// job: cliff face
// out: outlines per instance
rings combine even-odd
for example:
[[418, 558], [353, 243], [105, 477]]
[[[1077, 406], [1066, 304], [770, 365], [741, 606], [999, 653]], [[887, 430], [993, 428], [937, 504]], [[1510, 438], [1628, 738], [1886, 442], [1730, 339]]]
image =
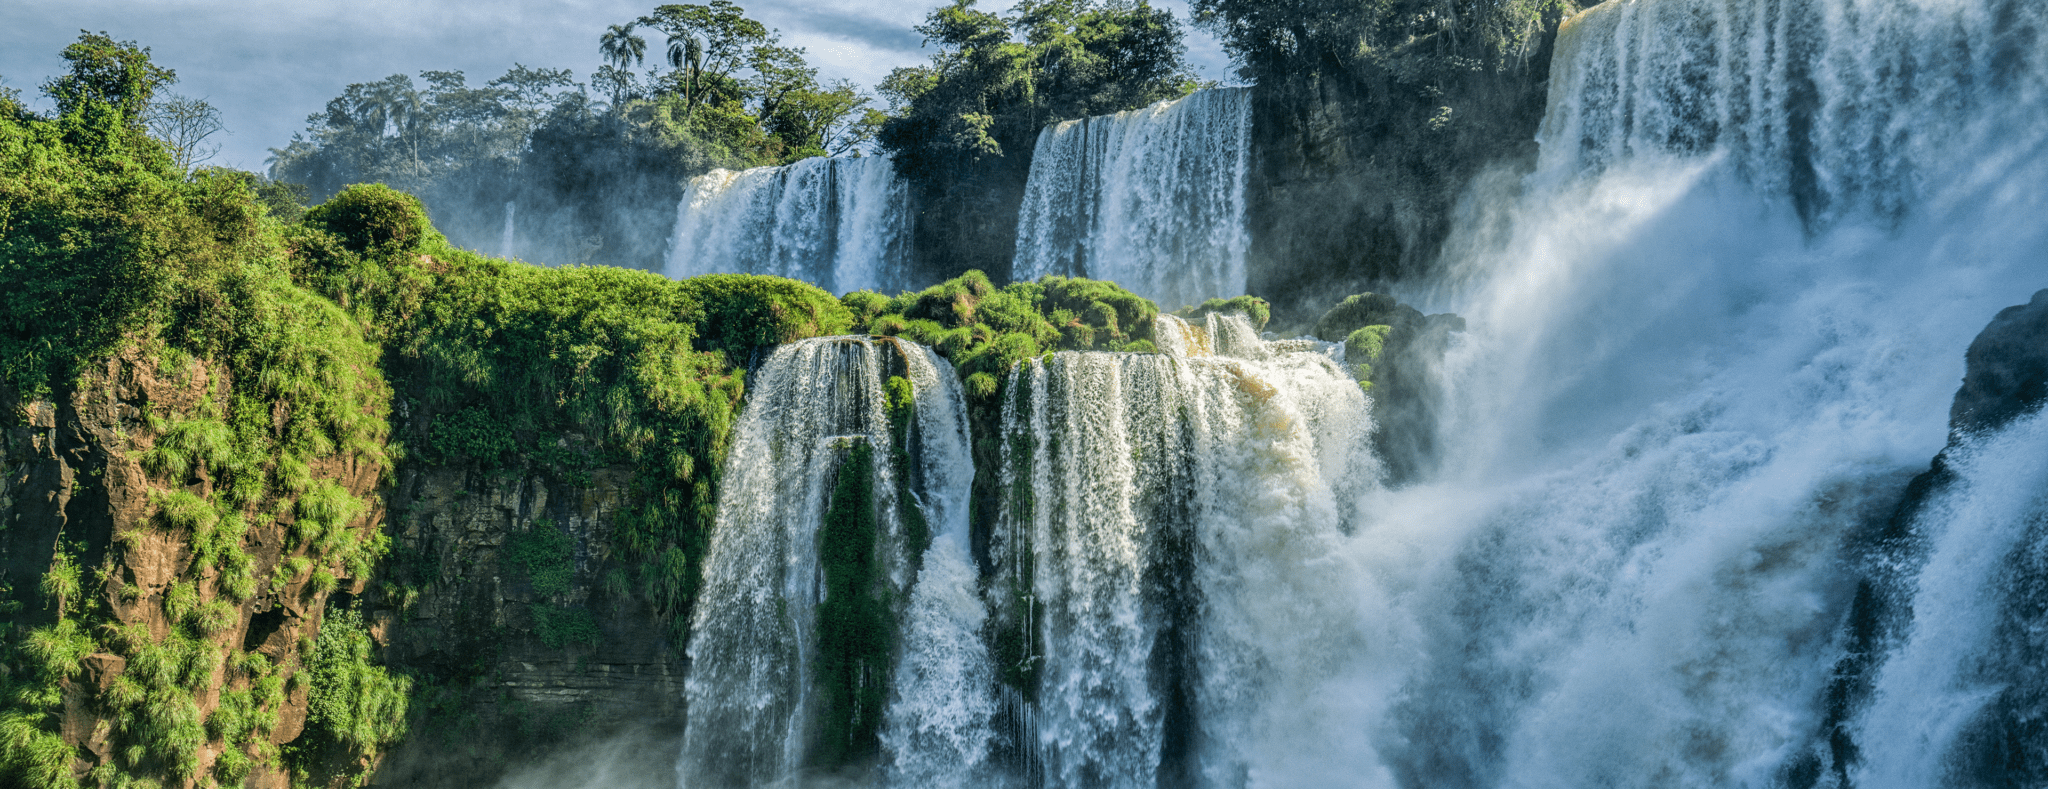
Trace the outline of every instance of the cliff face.
[[1550, 12], [1531, 41], [1529, 57], [1483, 69], [1475, 63], [1424, 72], [1428, 79], [1379, 63], [1298, 62], [1260, 79], [1253, 89], [1253, 148], [1247, 207], [1249, 292], [1272, 302], [1279, 327], [1301, 326], [1329, 307], [1328, 293], [1399, 290], [1398, 284], [1431, 274], [1462, 198], [1471, 190], [1508, 186], [1533, 166], [1558, 15]]
[[[162, 425], [229, 399], [235, 386], [219, 369], [202, 362], [169, 363], [130, 349], [87, 372], [69, 396], [55, 402], [0, 401], [15, 423], [0, 433], [0, 555], [8, 588], [40, 589], [61, 601], [39, 607], [14, 603], [13, 627], [40, 628], [49, 640], [70, 639], [72, 648], [110, 647], [87, 655], [59, 683], [62, 742], [84, 756], [82, 770], [103, 777], [134, 768], [167, 768], [175, 786], [196, 786], [209, 776], [245, 776], [251, 787], [286, 786], [289, 780], [277, 755], [306, 732], [313, 681], [304, 670], [330, 598], [362, 592], [367, 579], [302, 531], [316, 516], [269, 497], [230, 512], [240, 524], [214, 513], [189, 511], [190, 503], [217, 499], [220, 480], [204, 462], [169, 468], [159, 450], [179, 439]], [[331, 485], [367, 505], [340, 519], [341, 541], [368, 539], [381, 521], [382, 509], [373, 495], [385, 471], [376, 458], [341, 452], [309, 464], [308, 486]], [[327, 751], [309, 773], [310, 782], [374, 768], [370, 753]], [[66, 586], [78, 593], [81, 573], [100, 580], [96, 598], [63, 600]], [[87, 631], [111, 636], [98, 645], [70, 634]], [[241, 722], [201, 728], [198, 721], [229, 717]]]
[[378, 591], [377, 615], [389, 640], [385, 658], [428, 684], [419, 695], [429, 706], [412, 736], [395, 749], [374, 785], [489, 786], [543, 748], [634, 732], [645, 747], [609, 757], [616, 764], [639, 765], [633, 772], [669, 772], [679, 748], [683, 704], [681, 638], [664, 616], [605, 582], [617, 518], [633, 505], [630, 468], [608, 467], [590, 471], [587, 479], [557, 479], [545, 474], [436, 468], [402, 470], [391, 493], [396, 583]]
[[[1826, 755], [1801, 757], [1788, 766], [1789, 787], [1821, 786], [1826, 776], [1847, 787], [1863, 755], [1852, 731], [1857, 717], [1871, 702], [1882, 661], [1910, 635], [1918, 575], [1927, 562], [1933, 538], [1919, 521], [1962, 483], [1951, 461], [1955, 454], [2041, 408], [2048, 399], [2048, 289], [2023, 304], [2002, 310], [1972, 342], [1966, 354], [1966, 373], [1950, 411], [1950, 442], [1925, 471], [1910, 481], [1896, 510], [1858, 536], [1849, 550], [1862, 573], [1844, 634], [1847, 655], [1837, 666], [1826, 699], [1826, 717], [1818, 738], [1827, 745]], [[2033, 547], [2044, 543], [2044, 521], [2037, 511], [2018, 547], [2000, 561], [1995, 589], [1986, 589], [1984, 605], [1996, 608], [1997, 626], [1985, 651], [1966, 672], [1983, 672], [1979, 686], [1999, 688], [1961, 730], [1951, 760], [1957, 779], [1978, 786], [2038, 786], [2048, 775], [2048, 681], [2048, 642], [2040, 625], [2048, 616], [2048, 554]]]

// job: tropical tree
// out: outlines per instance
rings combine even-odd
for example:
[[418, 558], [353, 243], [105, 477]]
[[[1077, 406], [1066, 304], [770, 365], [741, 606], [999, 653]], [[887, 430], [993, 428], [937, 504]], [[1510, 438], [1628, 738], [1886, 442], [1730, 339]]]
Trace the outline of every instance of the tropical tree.
[[123, 113], [131, 127], [140, 128], [145, 112], [156, 90], [177, 82], [175, 71], [152, 64], [149, 59], [150, 49], [131, 41], [117, 42], [104, 32], [96, 34], [81, 30], [80, 40], [68, 46], [60, 56], [70, 64], [70, 72], [47, 81], [42, 90], [54, 100], [58, 116], [68, 115], [91, 106], [111, 107]]
[[685, 80], [695, 87], [708, 82], [711, 89], [693, 87], [684, 95], [687, 106], [694, 108], [737, 70], [746, 66], [755, 47], [775, 45], [775, 36], [764, 24], [745, 16], [743, 9], [727, 0], [714, 0], [708, 5], [670, 4], [657, 7], [652, 14], [640, 18], [637, 23], [663, 31], [669, 37], [672, 66], [677, 59], [679, 46], [683, 61], [688, 62], [690, 40], [695, 38], [698, 55]]
[[600, 49], [608, 65], [609, 73], [600, 76], [611, 87], [614, 107], [619, 106], [630, 92], [632, 85], [630, 66], [643, 62], [647, 44], [644, 38], [633, 34], [637, 23], [629, 22], [623, 25], [611, 25], [600, 38]]

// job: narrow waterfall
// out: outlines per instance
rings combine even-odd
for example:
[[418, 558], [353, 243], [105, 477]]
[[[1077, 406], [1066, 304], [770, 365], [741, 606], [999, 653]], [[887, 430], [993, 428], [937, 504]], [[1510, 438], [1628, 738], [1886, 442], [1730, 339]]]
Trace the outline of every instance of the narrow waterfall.
[[[738, 426], [691, 633], [688, 720], [679, 772], [684, 786], [764, 787], [811, 770], [871, 760], [887, 697], [891, 636], [900, 612], [893, 601], [908, 595], [911, 621], [904, 634], [904, 687], [944, 691], [946, 671], [971, 675], [974, 670], [945, 664], [972, 660], [972, 645], [952, 642], [953, 629], [975, 627], [982, 615], [956, 598], [972, 595], [973, 574], [964, 573], [968, 487], [973, 473], [963, 400], [951, 366], [920, 345], [883, 339], [834, 337], [782, 345], [759, 370]], [[907, 711], [887, 714], [904, 727], [925, 731], [948, 723]], [[918, 584], [920, 564], [932, 580]]]
[[516, 211], [516, 203], [512, 201], [506, 201], [504, 205], [503, 226], [501, 233], [499, 257], [506, 259], [514, 259], [516, 255], [515, 215]]
[[1170, 309], [1209, 298], [1241, 295], [1246, 290], [1246, 190], [1250, 151], [1251, 105], [1249, 87], [1201, 90], [1181, 99], [1117, 114], [1054, 124], [1040, 132], [1019, 218], [1013, 276], [1020, 281], [1053, 274], [1111, 280]]
[[717, 170], [692, 180], [680, 205], [665, 272], [674, 279], [712, 273], [767, 274], [805, 280], [838, 294], [863, 289], [890, 292], [909, 287], [910, 221], [907, 186], [895, 174], [890, 159], [816, 157], [785, 166], [741, 171]]
[[1235, 785], [1243, 781], [1245, 749], [1315, 722], [1306, 693], [1351, 643], [1348, 632], [1324, 633], [1323, 618], [1348, 619], [1352, 600], [1335, 594], [1349, 568], [1326, 559], [1356, 522], [1358, 497], [1376, 481], [1365, 396], [1324, 344], [1266, 345], [1242, 318], [1211, 315], [1203, 328], [1160, 316], [1167, 355], [1067, 352], [1021, 366], [1012, 376], [1003, 417], [1002, 509], [993, 542], [995, 646], [1013, 772], [1046, 786], [1129, 787]]

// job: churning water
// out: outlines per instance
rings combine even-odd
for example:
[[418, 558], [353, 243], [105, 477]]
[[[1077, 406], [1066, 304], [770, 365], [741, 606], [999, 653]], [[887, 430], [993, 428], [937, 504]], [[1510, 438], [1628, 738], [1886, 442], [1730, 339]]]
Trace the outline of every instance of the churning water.
[[[1513, 195], [1474, 194], [1427, 306], [1468, 318], [1444, 361], [1440, 472], [1390, 489], [1369, 451], [1369, 403], [1327, 344], [1262, 340], [1236, 319], [1158, 320], [1160, 354], [1062, 353], [1020, 365], [1004, 389], [995, 516], [984, 556], [973, 556], [965, 522], [937, 516], [921, 574], [906, 573], [900, 652], [878, 762], [848, 780], [896, 786], [1197, 787], [1857, 787], [2042, 786], [2040, 676], [2048, 422], [2031, 415], [1989, 434], [1955, 437], [1945, 482], [1912, 510], [1909, 541], [1871, 545], [1931, 457], [1951, 443], [1946, 419], [1969, 341], [1995, 312], [2048, 285], [2048, 9], [2034, 0], [1611, 0], [1567, 24], [1559, 39], [1538, 167]], [[739, 434], [694, 643], [686, 786], [767, 785], [800, 777], [805, 601], [815, 599], [814, 549], [806, 546], [841, 435], [888, 441], [869, 340], [824, 340], [784, 349], [762, 370]], [[1112, 277], [1169, 302], [1242, 291], [1242, 236], [1163, 238], [1192, 215], [1188, 193], [1141, 179], [1118, 153], [1177, 110], [1172, 105], [1045, 132], [1017, 270]], [[1872, 655], [1851, 656], [1857, 588], [1873, 564], [1887, 568], [1900, 624]], [[938, 373], [919, 384], [918, 410], [960, 414], [944, 363], [897, 345]], [[1831, 705], [1830, 686], [1847, 657], [1870, 661], [1864, 689]], [[1040, 178], [1086, 200], [1056, 206]]]

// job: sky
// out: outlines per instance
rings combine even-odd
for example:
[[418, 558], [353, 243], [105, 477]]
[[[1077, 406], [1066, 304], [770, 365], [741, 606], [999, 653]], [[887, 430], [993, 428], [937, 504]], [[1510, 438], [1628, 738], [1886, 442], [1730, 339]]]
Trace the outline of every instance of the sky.
[[[597, 39], [607, 27], [650, 12], [661, 0], [505, 0], [489, 3], [412, 0], [7, 0], [0, 4], [0, 86], [18, 89], [35, 109], [50, 107], [36, 89], [46, 79], [65, 70], [58, 53], [85, 29], [151, 47], [153, 63], [174, 69], [180, 79], [170, 92], [208, 101], [221, 111], [226, 133], [209, 141], [223, 148], [212, 164], [262, 172], [270, 148], [281, 147], [348, 84], [375, 81], [398, 72], [415, 78], [424, 70], [463, 70], [471, 85], [481, 85], [518, 63], [534, 68], [568, 68], [581, 83], [601, 64]], [[752, 17], [781, 32], [785, 44], [803, 47], [824, 81], [845, 79], [869, 89], [895, 67], [924, 63], [930, 56], [913, 27], [944, 0], [734, 0]], [[1189, 30], [1188, 59], [1202, 79], [1229, 81], [1230, 65], [1219, 44], [1206, 33]], [[1188, 17], [1186, 0], [1153, 0], [1185, 21]], [[982, 8], [1007, 9], [1008, 0], [982, 0]], [[664, 46], [650, 37], [649, 60]]]

